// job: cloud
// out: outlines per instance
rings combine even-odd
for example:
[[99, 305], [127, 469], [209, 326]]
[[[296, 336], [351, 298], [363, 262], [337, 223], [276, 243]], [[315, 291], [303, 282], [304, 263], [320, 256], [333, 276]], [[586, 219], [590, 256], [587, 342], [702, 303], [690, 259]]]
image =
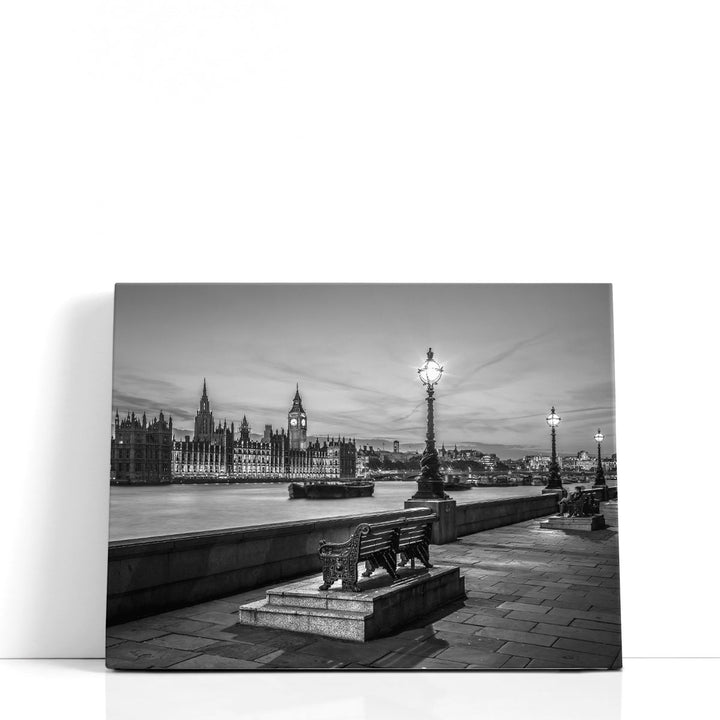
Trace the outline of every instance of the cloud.
[[522, 349], [536, 344], [551, 333], [549, 329], [531, 337], [520, 341], [514, 344], [497, 354], [485, 360], [474, 368], [470, 370], [469, 375], [471, 377], [481, 370], [499, 363], [517, 353]]

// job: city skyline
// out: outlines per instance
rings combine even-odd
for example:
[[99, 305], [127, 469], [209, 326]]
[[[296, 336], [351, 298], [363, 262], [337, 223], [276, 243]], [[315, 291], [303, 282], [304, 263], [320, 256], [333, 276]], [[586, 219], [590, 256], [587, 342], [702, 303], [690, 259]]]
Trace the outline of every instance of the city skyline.
[[548, 452], [549, 430], [543, 418], [554, 404], [563, 420], [558, 430], [558, 453], [570, 454], [595, 448], [593, 436], [600, 426], [604, 434], [603, 455], [615, 453], [610, 285], [122, 285], [117, 286], [116, 298], [113, 412], [165, 413], [173, 417], [176, 436], [190, 435], [205, 376], [215, 420], [237, 423], [245, 414], [258, 435], [265, 423], [284, 428], [295, 387], [299, 382], [311, 436], [343, 435], [364, 444], [391, 443], [422, 445], [425, 432], [425, 399], [416, 373], [430, 344], [446, 371], [436, 391], [436, 432], [438, 444], [473, 446], [506, 458]]

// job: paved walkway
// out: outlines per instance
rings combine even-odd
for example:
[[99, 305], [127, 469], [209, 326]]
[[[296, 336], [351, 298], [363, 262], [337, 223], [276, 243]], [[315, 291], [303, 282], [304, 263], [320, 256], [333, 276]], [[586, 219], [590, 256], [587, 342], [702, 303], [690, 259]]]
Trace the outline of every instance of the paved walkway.
[[274, 629], [243, 626], [237, 622], [238, 605], [265, 597], [264, 588], [107, 628], [107, 665], [112, 668], [155, 669], [369, 669], [479, 669], [620, 668], [619, 582], [616, 502], [602, 504], [609, 529], [588, 533], [541, 530], [538, 519], [462, 537], [455, 543], [430, 548], [435, 565], [459, 565], [466, 579], [467, 599], [424, 619], [393, 636], [364, 643], [357, 643]]

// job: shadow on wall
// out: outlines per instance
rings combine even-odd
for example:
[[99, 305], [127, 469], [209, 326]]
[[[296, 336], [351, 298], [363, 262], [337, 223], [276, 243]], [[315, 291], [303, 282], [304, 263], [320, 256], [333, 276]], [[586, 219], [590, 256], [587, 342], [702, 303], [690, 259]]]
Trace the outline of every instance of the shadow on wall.
[[22, 494], [28, 506], [9, 510], [21, 513], [23, 530], [12, 555], [22, 566], [23, 587], [14, 587], [15, 603], [21, 610], [15, 619], [11, 644], [26, 649], [25, 656], [61, 656], [69, 654], [103, 658], [108, 526], [113, 296], [102, 294], [62, 308], [45, 343], [42, 375], [38, 378], [40, 407], [26, 408], [30, 433], [38, 431], [38, 441], [23, 480], [34, 486]]

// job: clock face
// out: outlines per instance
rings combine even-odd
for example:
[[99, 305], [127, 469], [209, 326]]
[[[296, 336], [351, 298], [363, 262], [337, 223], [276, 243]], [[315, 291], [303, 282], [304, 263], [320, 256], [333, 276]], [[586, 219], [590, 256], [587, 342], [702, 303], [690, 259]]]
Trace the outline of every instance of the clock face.
[[295, 426], [297, 425], [297, 420], [296, 418], [292, 418], [290, 421], [290, 425], [294, 427]]
[[304, 427], [305, 427], [306, 423], [306, 419], [304, 418], [302, 418], [301, 421], [301, 426]]

